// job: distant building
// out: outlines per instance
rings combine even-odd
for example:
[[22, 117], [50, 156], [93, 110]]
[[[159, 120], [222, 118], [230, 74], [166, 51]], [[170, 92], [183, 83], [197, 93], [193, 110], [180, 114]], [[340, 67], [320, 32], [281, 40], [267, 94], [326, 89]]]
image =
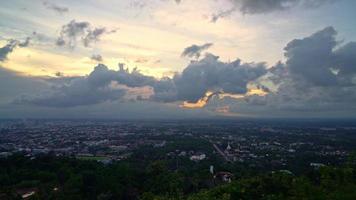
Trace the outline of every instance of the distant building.
[[13, 154], [10, 152], [1, 152], [0, 154], [0, 158], [5, 158], [10, 156]]
[[166, 145], [166, 141], [161, 141], [163, 142], [155, 143], [153, 146], [156, 148], [160, 148], [165, 146]]
[[183, 151], [179, 153], [178, 156], [186, 156], [188, 154], [184, 151]]
[[210, 170], [209, 170], [211, 174], [214, 174], [214, 166], [212, 164], [210, 167]]
[[19, 189], [15, 192], [23, 198], [21, 199], [31, 199], [33, 195], [35, 195], [38, 190], [37, 188], [28, 188], [24, 189]]
[[192, 155], [190, 158], [190, 160], [195, 161], [200, 161], [205, 159], [206, 157], [206, 155], [204, 154], [201, 154], [197, 155]]
[[232, 173], [228, 172], [219, 172], [215, 174], [214, 177], [214, 182], [217, 183], [231, 183], [232, 180], [234, 175]]
[[231, 147], [229, 142], [225, 150], [225, 152], [227, 152], [231, 151], [232, 148]]
[[326, 166], [325, 164], [319, 163], [310, 163], [310, 166], [316, 168], [318, 168]]

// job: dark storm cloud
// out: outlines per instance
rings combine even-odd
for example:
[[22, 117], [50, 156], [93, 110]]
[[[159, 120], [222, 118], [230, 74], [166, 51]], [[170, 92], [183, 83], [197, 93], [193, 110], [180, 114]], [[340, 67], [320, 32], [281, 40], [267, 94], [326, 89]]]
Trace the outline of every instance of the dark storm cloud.
[[174, 80], [170, 78], [166, 77], [164, 77], [159, 81], [155, 82], [152, 86], [154, 90], [154, 95], [150, 98], [154, 101], [163, 102], [173, 102], [178, 101], [177, 94], [177, 89]]
[[100, 40], [100, 37], [106, 33], [110, 33], [114, 31], [109, 31], [104, 27], [98, 28], [94, 28], [94, 30], [89, 22], [78, 22], [74, 20], [72, 20], [67, 24], [62, 26], [61, 29], [59, 37], [57, 38], [56, 45], [59, 46], [64, 46], [66, 45], [72, 48], [75, 48], [77, 44], [78, 40], [82, 42], [85, 47], [90, 47], [91, 44], [96, 42]]
[[135, 67], [130, 73], [129, 70], [124, 68], [124, 64], [119, 64], [119, 70], [117, 71], [113, 70], [109, 70], [106, 65], [99, 64], [98, 66], [94, 68], [94, 70], [88, 77], [88, 81], [92, 84], [98, 86], [106, 85], [110, 83], [111, 81], [115, 81], [120, 84], [130, 87], [138, 87], [149, 86], [153, 85], [156, 80], [155, 78], [150, 76], [146, 76], [141, 73]]
[[315, 33], [308, 37], [301, 39], [296, 39], [288, 43], [284, 49], [287, 60], [285, 64], [291, 77], [295, 80], [299, 80], [312, 86], [331, 87], [342, 87], [355, 84], [356, 66], [356, 43], [352, 42], [342, 45], [342, 43], [336, 40], [337, 31], [332, 27], [328, 27]]
[[6, 61], [7, 60], [7, 56], [14, 51], [15, 48], [18, 47], [22, 48], [27, 47], [31, 44], [30, 43], [31, 38], [29, 37], [28, 36], [24, 42], [21, 42], [17, 40], [12, 39], [8, 41], [8, 43], [4, 46], [0, 48], [0, 62]]
[[303, 39], [296, 39], [288, 43], [284, 49], [287, 60], [286, 64], [291, 74], [298, 76], [304, 79], [312, 84], [321, 86], [326, 85], [331, 85], [336, 84], [336, 76], [331, 69], [335, 67], [335, 59], [334, 55], [333, 50], [337, 44], [335, 37], [337, 33], [331, 26], [317, 32], [310, 36]]
[[25, 95], [15, 101], [18, 104], [26, 104], [51, 107], [70, 107], [86, 105], [91, 105], [101, 103], [108, 101], [115, 101], [123, 98], [126, 92], [126, 88], [119, 87], [120, 84], [129, 87], [141, 87], [149, 85], [152, 85], [155, 80], [153, 77], [145, 76], [135, 69], [131, 73], [121, 65], [118, 71], [108, 69], [105, 65], [99, 64], [88, 76], [62, 79], [60, 81], [48, 80], [52, 85], [52, 87], [36, 95]]
[[285, 66], [288, 71], [290, 79], [295, 83], [306, 85], [311, 87], [328, 88], [337, 88], [341, 90], [345, 89], [346, 87], [355, 86], [356, 82], [354, 80], [356, 73], [356, 43], [352, 42], [342, 45], [342, 43], [336, 40], [337, 31], [332, 27], [327, 27], [315, 33], [308, 37], [301, 39], [296, 39], [288, 43], [284, 49], [287, 60]]
[[171, 80], [164, 80], [156, 85], [154, 86], [156, 98], [164, 101], [163, 97], [167, 97], [166, 101], [182, 101], [195, 102], [204, 97], [208, 91], [215, 93], [245, 94], [247, 91], [247, 84], [267, 73], [266, 67], [264, 63], [243, 63], [238, 59], [230, 63], [226, 63], [219, 61], [218, 57], [208, 53], [202, 60], [193, 62], [183, 70], [182, 74], [178, 74]]
[[207, 44], [200, 45], [196, 45], [194, 44], [190, 46], [185, 48], [181, 55], [183, 57], [195, 58], [198, 59], [203, 51], [208, 49], [209, 48], [214, 44], [210, 43], [205, 43]]
[[247, 92], [247, 84], [252, 81], [263, 75], [267, 72], [266, 67], [263, 63], [243, 63], [239, 60], [229, 63], [224, 63], [218, 60], [217, 56], [209, 54], [203, 59], [192, 63], [180, 74], [177, 74], [173, 79], [169, 78], [165, 78], [158, 80], [153, 77], [144, 75], [137, 70], [136, 68], [130, 71], [125, 68], [123, 64], [119, 64], [119, 70], [111, 70], [106, 66], [100, 63], [87, 77], [78, 77], [59, 81], [51, 80], [50, 83], [54, 86], [38, 95], [23, 96], [15, 102], [19, 104], [26, 104], [55, 107], [67, 107], [96, 104], [108, 101], [113, 101], [122, 99], [129, 88], [136, 88], [151, 87], [155, 93], [150, 97], [150, 101], [167, 102], [186, 101], [195, 102], [204, 97], [208, 91], [216, 93], [221, 93], [244, 94]]
[[48, 91], [37, 96], [24, 96], [18, 99], [14, 103], [25, 104], [52, 107], [69, 107], [87, 105], [91, 105], [101, 103], [107, 101], [113, 101], [118, 99], [124, 96], [125, 92], [123, 89], [114, 88], [109, 85], [105, 85], [98, 87], [89, 83], [87, 78], [81, 77], [72, 80], [69, 85], [62, 85], [55, 87]]
[[[285, 55], [287, 59], [285, 63], [280, 62], [275, 66], [269, 69], [268, 78], [273, 84], [268, 95], [262, 97], [255, 95], [234, 101], [230, 100], [227, 104], [233, 108], [238, 112], [243, 110], [247, 112], [246, 107], [257, 112], [279, 111], [292, 112], [339, 112], [348, 113], [356, 111], [356, 42], [350, 42], [344, 45], [336, 40], [337, 31], [331, 27], [327, 27], [303, 39], [296, 39], [289, 42], [285, 48]], [[266, 84], [265, 87], [269, 88], [270, 84]]]
[[3, 102], [11, 102], [15, 98], [22, 94], [30, 93], [34, 93], [37, 90], [43, 90], [46, 88], [46, 84], [42, 80], [35, 78], [26, 76], [10, 70], [6, 69], [1, 66], [0, 67], [0, 99], [0, 103]]
[[60, 6], [48, 1], [44, 1], [43, 4], [46, 8], [54, 11], [59, 14], [63, 14], [69, 12], [69, 8], [62, 6]]
[[338, 74], [345, 76], [351, 75], [356, 73], [356, 42], [351, 42], [341, 47], [334, 52], [335, 54], [336, 63], [338, 64]]

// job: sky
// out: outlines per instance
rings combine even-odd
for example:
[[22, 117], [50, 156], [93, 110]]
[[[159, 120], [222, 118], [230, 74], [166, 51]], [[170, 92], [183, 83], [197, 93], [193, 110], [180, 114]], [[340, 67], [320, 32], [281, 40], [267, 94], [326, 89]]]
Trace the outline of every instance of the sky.
[[0, 0], [0, 118], [79, 118], [148, 119], [213, 118], [224, 117], [281, 118], [356, 118], [356, 20], [356, 1], [350, 0], [122, 0]]

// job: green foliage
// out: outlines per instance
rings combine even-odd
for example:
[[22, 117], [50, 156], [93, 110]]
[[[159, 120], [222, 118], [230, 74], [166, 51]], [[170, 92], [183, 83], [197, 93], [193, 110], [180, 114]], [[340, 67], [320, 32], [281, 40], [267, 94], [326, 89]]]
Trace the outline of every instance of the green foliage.
[[343, 167], [324, 167], [301, 176], [297, 176], [281, 172], [270, 173], [259, 175], [258, 174], [236, 178], [231, 184], [213, 185], [212, 178], [208, 171], [196, 168], [180, 170], [170, 169], [168, 160], [158, 160], [150, 162], [144, 167], [134, 161], [127, 161], [119, 162], [106, 166], [95, 161], [81, 160], [70, 158], [59, 158], [48, 156], [39, 157], [34, 160], [17, 155], [4, 159], [0, 159], [0, 199], [21, 199], [17, 192], [24, 189], [35, 188], [36, 192], [32, 199], [63, 199], [67, 200], [95, 199], [104, 200], [121, 199], [160, 200], [240, 200], [301, 200], [352, 200], [356, 199], [356, 186], [355, 165], [350, 161]]

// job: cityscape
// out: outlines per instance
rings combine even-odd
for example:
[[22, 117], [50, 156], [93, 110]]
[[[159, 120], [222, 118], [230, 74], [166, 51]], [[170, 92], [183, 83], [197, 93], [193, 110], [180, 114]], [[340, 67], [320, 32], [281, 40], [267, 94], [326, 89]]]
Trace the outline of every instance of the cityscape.
[[[290, 176], [299, 176], [328, 167], [335, 167], [342, 166], [349, 161], [355, 151], [356, 139], [355, 131], [356, 125], [353, 121], [339, 121], [335, 122], [315, 120], [308, 121], [304, 120], [234, 120], [229, 119], [217, 121], [203, 120], [126, 121], [104, 120], [2, 120], [0, 124], [0, 159], [10, 159], [20, 156], [26, 159], [35, 161], [46, 156], [58, 159], [70, 158], [79, 162], [97, 163], [97, 165], [108, 168], [125, 163], [136, 167], [147, 166], [158, 161], [164, 161], [167, 170], [173, 173], [182, 173], [184, 177], [190, 174], [199, 174], [195, 179], [199, 184], [192, 190], [200, 190], [197, 188], [210, 188], [231, 183], [244, 177], [256, 174], [280, 173]], [[17, 190], [16, 193], [26, 199], [38, 193], [39, 189], [35, 187], [31, 187], [26, 190]], [[62, 188], [55, 186], [57, 192]]]
[[[333, 165], [343, 163], [355, 149], [356, 137], [354, 133], [356, 126], [323, 127], [313, 126], [307, 126], [302, 128], [285, 125], [279, 125], [272, 123], [261, 124], [252, 122], [205, 122], [198, 121], [194, 123], [175, 121], [159, 123], [155, 122], [120, 122], [110, 121], [106, 122], [86, 121], [64, 121], [48, 120], [44, 122], [37, 120], [21, 121], [12, 120], [1, 122], [0, 137], [0, 155], [5, 157], [17, 153], [22, 153], [28, 157], [50, 153], [57, 156], [71, 156], [81, 159], [91, 159], [106, 163], [128, 159], [135, 151], [145, 148], [160, 149], [156, 159], [177, 158], [190, 160], [196, 162], [212, 159], [213, 160], [219, 159], [225, 162], [242, 164], [254, 168], [289, 170], [297, 166], [316, 166]], [[188, 143], [180, 147], [179, 143]]]
[[0, 200], [356, 200], [356, 0], [68, 0], [0, 0]]

